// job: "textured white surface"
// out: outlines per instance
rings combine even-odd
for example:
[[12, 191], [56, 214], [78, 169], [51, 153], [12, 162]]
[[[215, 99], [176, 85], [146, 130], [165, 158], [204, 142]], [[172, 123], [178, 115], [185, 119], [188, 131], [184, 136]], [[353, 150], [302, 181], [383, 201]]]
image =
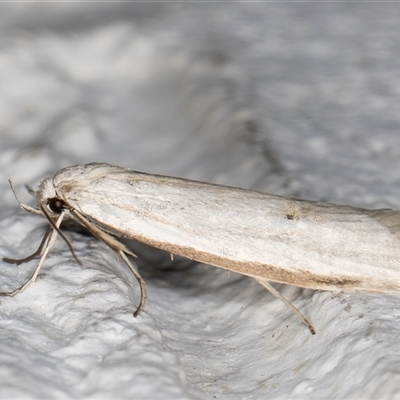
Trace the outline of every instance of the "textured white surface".
[[[399, 82], [400, 10], [397, 4], [328, 3], [272, 4], [155, 4], [3, 3], [0, 8], [1, 31], [0, 52], [0, 254], [8, 257], [24, 257], [35, 249], [44, 233], [44, 222], [19, 210], [6, 181], [10, 173], [24, 202], [31, 202], [22, 185], [33, 185], [65, 165], [100, 160], [148, 172], [199, 179], [299, 197], [363, 206], [400, 208], [399, 170], [400, 142]], [[318, 333], [314, 338], [288, 310], [254, 281], [182, 259], [170, 260], [169, 255], [129, 242], [130, 247], [140, 255], [138, 265], [147, 283], [149, 297], [144, 312], [135, 320], [131, 314], [138, 299], [138, 288], [132, 277], [101, 242], [73, 228], [66, 231], [83, 265], [77, 264], [61, 240], [52, 252], [37, 282], [21, 295], [0, 300], [0, 398], [218, 398], [222, 399], [291, 398], [391, 398], [400, 396], [399, 295], [317, 292], [281, 286], [280, 290], [313, 321]], [[15, 266], [0, 262], [0, 288], [13, 289], [30, 273], [35, 263]]]

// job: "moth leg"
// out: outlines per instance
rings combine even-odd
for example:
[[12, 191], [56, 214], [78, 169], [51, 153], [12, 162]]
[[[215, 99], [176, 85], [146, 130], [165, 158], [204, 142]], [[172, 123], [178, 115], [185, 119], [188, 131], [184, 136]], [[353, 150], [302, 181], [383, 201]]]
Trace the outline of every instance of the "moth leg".
[[51, 248], [55, 243], [57, 238], [57, 231], [52, 228], [51, 229], [51, 234], [46, 244], [46, 246], [40, 259], [32, 275], [31, 276], [22, 286], [15, 290], [11, 292], [0, 292], [0, 296], [7, 296], [12, 297], [19, 293], [23, 292], [32, 282], [35, 282], [39, 272], [48, 253]]
[[41, 255], [41, 254], [50, 234], [52, 230], [53, 229], [49, 226], [47, 229], [45, 234], [38, 248], [35, 252], [28, 256], [24, 258], [20, 259], [15, 259], [4, 257], [3, 260], [4, 261], [11, 264], [17, 264], [17, 265], [30, 261], [35, 258]]
[[294, 314], [298, 316], [303, 323], [307, 326], [313, 335], [317, 334], [313, 326], [301, 313], [297, 308], [278, 292], [268, 281], [269, 280], [258, 278], [254, 278], [263, 286], [274, 296], [282, 301]]
[[86, 219], [81, 213], [74, 209], [70, 209], [71, 214], [97, 238], [102, 241], [113, 250], [116, 254], [121, 256], [132, 272], [137, 280], [140, 286], [141, 294], [141, 299], [138, 307], [133, 314], [135, 318], [144, 306], [147, 295], [146, 289], [145, 282], [139, 273], [131, 263], [126, 255], [127, 253], [137, 258], [136, 254], [132, 253], [126, 246], [105, 232], [100, 229], [95, 225]]
[[57, 231], [57, 232], [62, 238], [65, 242], [69, 248], [73, 257], [77, 262], [79, 264], [81, 264], [79, 259], [78, 259], [72, 246], [68, 239], [59, 228], [64, 215], [65, 215], [65, 211], [63, 211], [60, 215], [59, 219], [55, 222], [53, 220], [46, 210], [43, 206], [40, 206], [40, 209], [45, 217], [48, 221], [50, 225], [50, 227]]
[[138, 282], [140, 286], [141, 294], [141, 299], [139, 305], [136, 310], [133, 314], [134, 317], [138, 317], [137, 316], [145, 305], [145, 301], [147, 297], [147, 294], [145, 282], [139, 273], [136, 269], [131, 263], [125, 253], [121, 250], [118, 253], [124, 260], [134, 275]]
[[[46, 232], [45, 235], [46, 240], [42, 241], [45, 247], [40, 259], [32, 275], [22, 286], [15, 290], [11, 292], [0, 292], [0, 296], [7, 296], [12, 297], [19, 293], [23, 292], [31, 283], [35, 281], [42, 266], [44, 261], [46, 258], [49, 251], [54, 245], [56, 241], [58, 233], [57, 229], [54, 229], [51, 225]], [[55, 223], [55, 227], [58, 228], [60, 226], [64, 216], [64, 212], [62, 212]]]

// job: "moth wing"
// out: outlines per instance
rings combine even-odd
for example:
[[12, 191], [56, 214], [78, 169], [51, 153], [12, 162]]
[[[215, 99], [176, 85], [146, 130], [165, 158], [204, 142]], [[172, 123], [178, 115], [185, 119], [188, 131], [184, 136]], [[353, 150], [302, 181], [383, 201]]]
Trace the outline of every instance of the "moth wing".
[[86, 218], [102, 229], [115, 235], [134, 239], [172, 253], [255, 277], [317, 289], [337, 290], [342, 288], [378, 291], [389, 291], [400, 290], [400, 253], [399, 238], [400, 212], [388, 210], [369, 210], [326, 203], [304, 201], [235, 188], [168, 177], [145, 174], [103, 164], [96, 168], [90, 163], [71, 180], [71, 171], [64, 177], [61, 170], [54, 178], [57, 192], [69, 206], [75, 208]]

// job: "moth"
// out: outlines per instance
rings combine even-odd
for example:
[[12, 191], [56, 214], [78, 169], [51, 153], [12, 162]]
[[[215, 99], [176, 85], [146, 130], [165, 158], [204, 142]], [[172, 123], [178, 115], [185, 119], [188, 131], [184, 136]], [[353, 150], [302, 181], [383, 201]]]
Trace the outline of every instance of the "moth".
[[138, 314], [145, 304], [146, 292], [145, 282], [127, 256], [135, 254], [115, 238], [133, 239], [177, 255], [252, 277], [282, 301], [315, 333], [314, 327], [298, 310], [270, 285], [270, 281], [318, 290], [341, 291], [400, 292], [400, 212], [388, 209], [371, 210], [327, 203], [301, 200], [253, 191], [178, 178], [143, 173], [103, 163], [91, 163], [67, 167], [41, 182], [37, 191], [30, 190], [37, 200], [37, 209], [20, 203], [10, 180], [11, 187], [22, 209], [47, 218], [49, 226], [37, 251], [30, 256], [21, 260], [4, 259], [9, 262], [18, 263], [41, 257], [32, 275], [20, 288], [10, 292], [2, 292], [0, 296], [13, 296], [22, 291], [35, 280], [50, 249], [59, 235], [63, 236], [74, 255], [73, 248], [60, 230], [62, 220], [73, 219], [110, 247], [129, 267], [140, 285], [141, 299], [134, 315]]

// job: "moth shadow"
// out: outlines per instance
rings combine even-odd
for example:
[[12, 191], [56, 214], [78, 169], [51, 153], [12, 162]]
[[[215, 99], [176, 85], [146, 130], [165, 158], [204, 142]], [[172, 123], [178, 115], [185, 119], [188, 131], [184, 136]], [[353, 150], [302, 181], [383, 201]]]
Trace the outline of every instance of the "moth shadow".
[[[140, 274], [147, 283], [156, 286], [168, 286], [174, 289], [188, 289], [192, 290], [196, 288], [203, 291], [222, 289], [225, 285], [229, 286], [240, 280], [247, 278], [239, 274], [226, 272], [222, 269], [194, 261], [184, 257], [176, 255], [172, 255], [168, 252], [155, 248], [134, 240], [116, 238], [120, 241], [135, 254], [137, 258], [130, 257], [132, 261], [136, 264]], [[69, 231], [90, 237], [94, 237], [91, 233], [83, 227], [74, 221], [68, 221], [63, 227], [63, 231]]]
[[203, 291], [214, 290], [225, 285], [230, 285], [240, 280], [246, 278], [241, 275], [233, 273], [228, 273], [222, 269], [194, 261], [181, 256], [175, 255], [171, 256], [168, 252], [131, 240], [123, 240], [124, 244], [135, 253], [139, 257], [135, 261], [143, 278], [154, 285], [164, 286], [168, 285], [176, 289], [188, 289], [199, 288]]

